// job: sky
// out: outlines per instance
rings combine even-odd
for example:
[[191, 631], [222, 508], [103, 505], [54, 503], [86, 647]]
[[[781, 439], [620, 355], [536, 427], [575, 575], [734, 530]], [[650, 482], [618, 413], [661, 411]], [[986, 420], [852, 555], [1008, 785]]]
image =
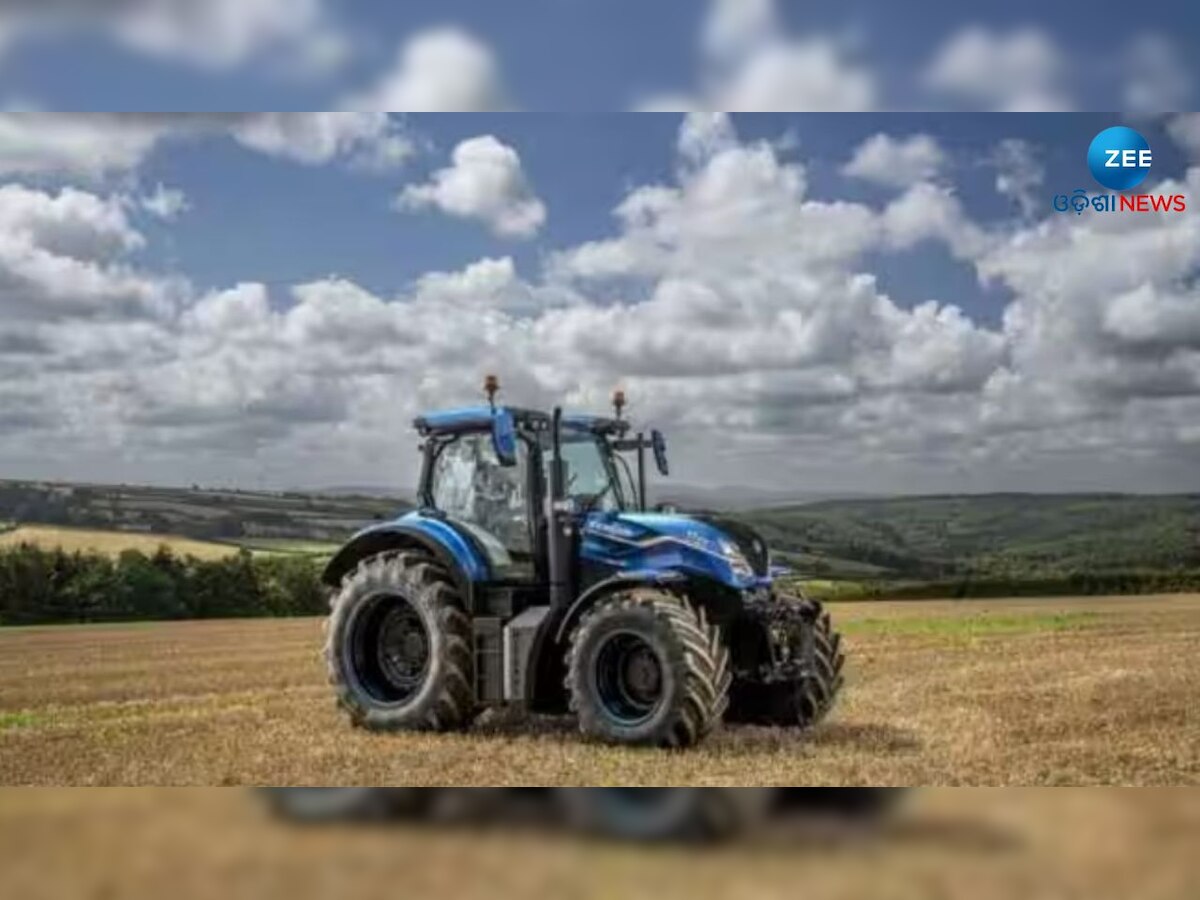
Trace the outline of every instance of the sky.
[[791, 111], [894, 109], [1027, 110], [1177, 110], [1194, 106], [1200, 38], [1200, 7], [1187, 0], [1144, 0], [1131, 7], [1079, 2], [909, 0], [903, 3], [856, 0], [824, 5], [800, 0], [519, 0], [497, 3], [484, 0], [206, 0], [6, 0], [0, 6], [0, 103], [68, 110], [305, 110], [369, 106], [404, 111], [509, 109], [594, 112], [647, 108]]
[[410, 486], [417, 470], [412, 418], [420, 411], [478, 401], [483, 374], [499, 374], [508, 403], [604, 411], [612, 388], [625, 388], [634, 420], [667, 430], [679, 481], [817, 491], [1200, 490], [1200, 436], [1200, 223], [1194, 213], [1082, 215], [1054, 211], [1054, 194], [1099, 190], [1084, 164], [1091, 137], [1120, 120], [1136, 123], [1156, 155], [1146, 190], [1194, 199], [1200, 184], [1200, 117], [1124, 118], [1116, 114], [406, 115], [359, 113], [125, 116], [20, 112], [0, 115], [0, 468], [6, 476], [254, 487]]
[[[414, 414], [475, 401], [485, 372], [500, 376], [509, 403], [603, 410], [614, 387], [625, 388], [634, 420], [667, 430], [679, 481], [822, 492], [943, 492], [1009, 490], [1200, 490], [1200, 200], [1200, 116], [1195, 115], [1200, 16], [1195, 4], [1148, 0], [1119, 16], [1076, 4], [910, 2], [822, 4], [761, 0], [359, 2], [355, 0], [9, 0], [0, 3], [0, 477], [269, 487], [410, 486], [417, 472]], [[1188, 199], [1183, 213], [1104, 215], [1054, 211], [1054, 195], [1099, 190], [1084, 162], [1091, 138], [1116, 123], [1144, 133], [1155, 156], [1145, 189]]]

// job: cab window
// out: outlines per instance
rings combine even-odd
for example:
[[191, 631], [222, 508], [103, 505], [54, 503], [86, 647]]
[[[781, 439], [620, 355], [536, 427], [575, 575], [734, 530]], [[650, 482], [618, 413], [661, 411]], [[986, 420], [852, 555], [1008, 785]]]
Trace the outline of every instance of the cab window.
[[443, 446], [434, 460], [430, 490], [434, 507], [467, 526], [497, 561], [507, 562], [511, 553], [527, 557], [531, 554], [531, 534], [527, 488], [527, 451], [523, 442], [518, 442], [518, 460], [515, 466], [501, 466], [493, 448], [490, 434], [465, 434]]

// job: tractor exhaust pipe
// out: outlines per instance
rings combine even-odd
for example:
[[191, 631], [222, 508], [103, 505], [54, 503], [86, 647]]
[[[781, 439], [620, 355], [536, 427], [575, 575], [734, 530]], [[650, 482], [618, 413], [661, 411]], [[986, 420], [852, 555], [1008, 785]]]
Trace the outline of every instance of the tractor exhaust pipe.
[[638, 502], [640, 511], [645, 512], [647, 509], [647, 488], [646, 479], [645, 456], [646, 443], [643, 432], [639, 432], [637, 436], [638, 495]]
[[559, 609], [565, 608], [571, 601], [570, 568], [569, 564], [572, 542], [572, 526], [570, 505], [565, 496], [565, 465], [562, 457], [561, 436], [562, 408], [557, 406], [553, 412], [551, 430], [552, 454], [546, 514], [547, 527], [550, 600], [552, 608]]

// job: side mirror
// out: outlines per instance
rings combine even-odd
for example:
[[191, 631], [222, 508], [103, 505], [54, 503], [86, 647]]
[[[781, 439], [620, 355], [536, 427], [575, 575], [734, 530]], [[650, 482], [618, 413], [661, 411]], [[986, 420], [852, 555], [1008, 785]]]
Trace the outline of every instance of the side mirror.
[[660, 474], [665, 477], [669, 475], [669, 466], [667, 457], [666, 444], [665, 439], [661, 431], [654, 429], [651, 433], [651, 442], [656, 466]]
[[517, 438], [515, 422], [512, 414], [507, 408], [494, 411], [492, 423], [492, 442], [494, 451], [501, 466], [508, 467], [515, 466], [517, 462]]

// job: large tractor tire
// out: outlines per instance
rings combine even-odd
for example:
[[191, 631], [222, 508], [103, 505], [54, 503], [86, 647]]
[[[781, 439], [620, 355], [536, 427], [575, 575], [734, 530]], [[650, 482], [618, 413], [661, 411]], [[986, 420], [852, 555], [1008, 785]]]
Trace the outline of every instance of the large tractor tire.
[[764, 682], [739, 678], [735, 679], [732, 689], [728, 721], [773, 726], [808, 728], [820, 722], [832, 708], [844, 683], [843, 669], [845, 660], [840, 634], [834, 630], [829, 614], [818, 601], [800, 597], [781, 597], [777, 604], [779, 620], [785, 625], [791, 620], [811, 622], [814, 630], [814, 668], [808, 676], [794, 681]]
[[330, 681], [335, 687], [339, 704], [348, 712], [354, 725], [371, 730], [455, 730], [470, 724], [474, 714], [474, 678], [470, 624], [449, 573], [431, 558], [417, 553], [402, 552], [377, 555], [364, 560], [343, 582], [327, 622], [326, 659]]
[[617, 593], [592, 608], [574, 632], [568, 654], [566, 683], [572, 711], [577, 715], [581, 731], [587, 736], [610, 743], [678, 748], [693, 746], [709, 733], [725, 713], [731, 681], [729, 653], [717, 629], [708, 624], [702, 610], [694, 609], [685, 598], [657, 589], [639, 588]]

